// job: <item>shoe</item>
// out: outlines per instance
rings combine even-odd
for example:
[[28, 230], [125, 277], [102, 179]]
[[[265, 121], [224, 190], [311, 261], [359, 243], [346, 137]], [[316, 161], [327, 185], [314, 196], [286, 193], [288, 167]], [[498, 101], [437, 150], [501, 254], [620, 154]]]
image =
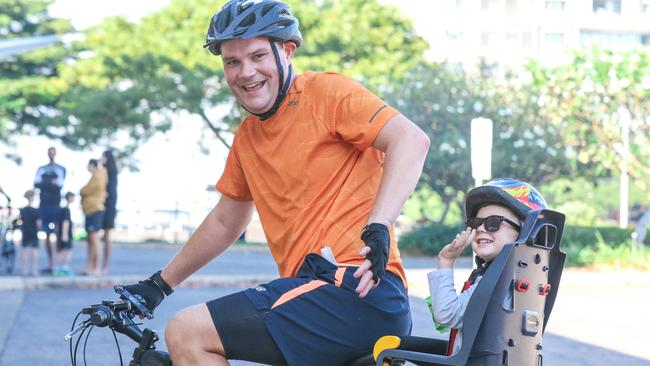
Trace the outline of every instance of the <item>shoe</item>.
[[72, 276], [74, 275], [74, 271], [68, 266], [63, 266], [61, 269], [61, 270], [64, 274], [64, 276]]

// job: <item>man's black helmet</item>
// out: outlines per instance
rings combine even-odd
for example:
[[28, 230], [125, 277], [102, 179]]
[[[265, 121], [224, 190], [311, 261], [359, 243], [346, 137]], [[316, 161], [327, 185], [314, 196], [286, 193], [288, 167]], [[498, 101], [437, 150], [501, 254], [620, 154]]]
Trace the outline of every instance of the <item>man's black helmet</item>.
[[207, 34], [205, 46], [215, 55], [221, 55], [220, 47], [222, 42], [234, 39], [247, 39], [257, 37], [267, 37], [273, 40], [282, 41], [292, 41], [299, 47], [303, 41], [299, 28], [299, 21], [290, 13], [288, 4], [274, 0], [231, 0], [223, 6], [221, 10], [213, 15]]

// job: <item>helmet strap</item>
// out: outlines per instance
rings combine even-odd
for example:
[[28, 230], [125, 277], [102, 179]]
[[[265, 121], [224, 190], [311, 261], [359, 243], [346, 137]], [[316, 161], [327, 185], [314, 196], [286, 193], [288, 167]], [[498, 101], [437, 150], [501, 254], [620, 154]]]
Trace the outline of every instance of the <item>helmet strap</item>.
[[280, 61], [280, 57], [277, 48], [273, 39], [269, 38], [269, 40], [275, 59], [276, 65], [278, 69], [279, 82], [278, 85], [278, 94], [275, 101], [274, 105], [267, 111], [260, 114], [252, 113], [242, 106], [245, 109], [250, 113], [258, 117], [263, 121], [271, 117], [278, 109], [280, 105], [286, 96], [288, 90], [291, 83], [292, 75], [292, 66], [293, 65], [289, 64], [288, 69], [288, 74], [285, 81], [283, 67]]

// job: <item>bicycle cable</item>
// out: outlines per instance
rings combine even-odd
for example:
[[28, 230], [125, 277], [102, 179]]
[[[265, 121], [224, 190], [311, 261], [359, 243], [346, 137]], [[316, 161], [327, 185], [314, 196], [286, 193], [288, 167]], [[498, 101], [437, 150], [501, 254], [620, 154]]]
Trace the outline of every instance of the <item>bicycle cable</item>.
[[94, 325], [92, 325], [87, 329], [89, 329], [84, 342], [83, 353], [84, 366], [87, 366], [86, 355], [86, 348], [88, 339], [90, 334], [94, 328]]
[[[87, 366], [86, 352], [87, 346], [88, 341], [90, 334], [95, 327], [95, 325], [90, 325], [81, 330], [73, 350], [72, 342], [70, 342], [69, 347], [71, 362], [72, 366], [77, 366], [77, 360], [78, 348], [82, 338], [84, 338], [84, 334], [86, 335], [84, 340], [83, 349], [82, 356], [83, 354], [83, 362], [84, 366]], [[118, 341], [115, 330], [111, 328], [112, 333], [117, 349], [120, 361], [120, 366], [124, 366], [122, 353], [121, 352], [121, 348]], [[72, 324], [71, 331], [74, 330], [78, 319], [82, 312], [80, 311], [74, 319]], [[136, 326], [143, 323], [137, 323], [133, 322], [133, 319], [127, 317], [130, 324], [128, 325]]]
[[[72, 366], [76, 366], [74, 361], [73, 354], [72, 342], [69, 342], [70, 358], [71, 358]], [[72, 326], [70, 330], [73, 331], [75, 327], [76, 323], [77, 320], [82, 313], [80, 310], [76, 316], [73, 321]]]

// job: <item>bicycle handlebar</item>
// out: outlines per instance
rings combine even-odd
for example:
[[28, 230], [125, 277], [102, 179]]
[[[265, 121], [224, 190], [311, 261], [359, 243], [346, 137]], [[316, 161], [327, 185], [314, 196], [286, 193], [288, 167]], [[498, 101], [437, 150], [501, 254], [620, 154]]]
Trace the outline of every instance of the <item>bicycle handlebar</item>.
[[[154, 330], [146, 329], [142, 330], [132, 319], [138, 315], [153, 319], [153, 314], [144, 306], [140, 296], [131, 294], [122, 286], [117, 285], [113, 288], [120, 296], [122, 300], [114, 301], [104, 300], [99, 304], [92, 305], [81, 310], [80, 314], [90, 315], [89, 317], [64, 337], [66, 341], [71, 340], [75, 334], [82, 332], [81, 337], [86, 329], [93, 326], [102, 327], [108, 327], [114, 331], [125, 335], [138, 344], [133, 354], [133, 358], [129, 365], [144, 366], [171, 366], [168, 353], [155, 350], [155, 343], [160, 339]], [[76, 352], [76, 345], [73, 354], [71, 347], [71, 359], [75, 365]]]

